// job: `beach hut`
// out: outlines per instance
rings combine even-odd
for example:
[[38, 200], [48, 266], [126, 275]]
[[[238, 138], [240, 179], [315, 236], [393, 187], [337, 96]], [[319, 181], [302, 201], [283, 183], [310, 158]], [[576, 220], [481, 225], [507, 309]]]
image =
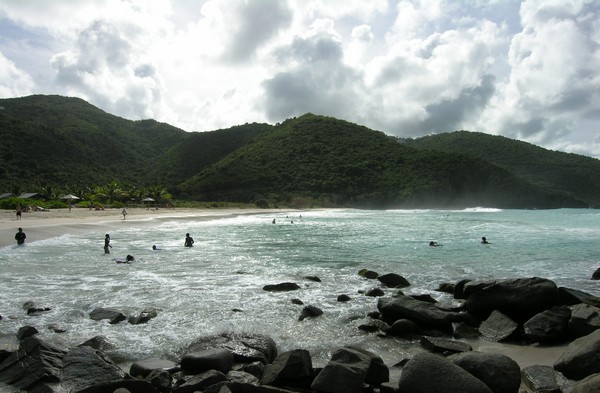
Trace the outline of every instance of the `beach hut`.
[[149, 211], [150, 207], [150, 203], [155, 202], [155, 200], [154, 199], [150, 197], [147, 197], [142, 200], [143, 204], [149, 203], [148, 204], [148, 208], [147, 208]]
[[17, 197], [20, 199], [43, 199], [43, 197], [38, 193], [23, 193]]
[[0, 194], [0, 199], [8, 198], [14, 196], [14, 194], [9, 192], [8, 193], [4, 193]]

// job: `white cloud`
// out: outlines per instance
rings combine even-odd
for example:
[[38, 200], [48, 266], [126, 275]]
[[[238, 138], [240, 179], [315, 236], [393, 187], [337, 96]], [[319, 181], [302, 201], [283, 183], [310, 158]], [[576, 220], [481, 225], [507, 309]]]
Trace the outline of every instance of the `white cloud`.
[[599, 155], [591, 139], [596, 137], [600, 103], [600, 15], [596, 0], [493, 0], [372, 0], [205, 0], [191, 1], [93, 0], [78, 3], [68, 0], [1, 1], [0, 7], [0, 93], [9, 97], [37, 92], [79, 96], [109, 112], [132, 119], [152, 117], [187, 130], [211, 130], [253, 121], [275, 122], [307, 112], [338, 117], [395, 135], [416, 136], [436, 131], [462, 129], [498, 133], [550, 147]]
[[35, 92], [34, 87], [35, 87], [33, 79], [25, 72], [16, 67], [14, 63], [8, 59], [0, 52], [0, 97], [5, 98], [28, 95]]

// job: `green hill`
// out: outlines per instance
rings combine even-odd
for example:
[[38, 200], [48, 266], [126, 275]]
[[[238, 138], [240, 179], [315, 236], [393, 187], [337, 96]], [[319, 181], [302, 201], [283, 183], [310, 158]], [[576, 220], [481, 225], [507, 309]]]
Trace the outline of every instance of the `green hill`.
[[398, 139], [343, 120], [309, 114], [274, 125], [252, 123], [210, 132], [188, 132], [153, 120], [131, 121], [107, 113], [78, 98], [36, 95], [27, 97], [0, 100], [0, 192], [38, 191], [42, 187], [52, 186], [67, 191], [97, 185], [127, 184], [133, 187], [162, 186], [177, 198], [208, 201], [253, 202], [286, 204], [293, 200], [325, 206], [336, 205], [363, 207], [446, 207], [489, 206], [523, 208], [584, 207], [591, 203], [598, 207], [598, 160], [580, 156], [548, 151], [522, 142], [476, 133], [452, 133], [398, 143]]
[[250, 201], [263, 199], [289, 200], [295, 197], [311, 198], [323, 204], [329, 203], [365, 207], [461, 207], [478, 205], [508, 207], [535, 207], [584, 206], [581, 202], [560, 193], [546, 192], [512, 175], [507, 171], [481, 160], [465, 155], [419, 151], [401, 144], [395, 139], [364, 127], [331, 118], [309, 114], [284, 122], [182, 184], [179, 188], [180, 192], [196, 199]]
[[548, 150], [528, 143], [504, 137], [475, 132], [458, 131], [450, 133], [439, 134], [415, 139], [404, 140], [405, 145], [424, 150], [433, 150], [443, 152], [466, 154], [485, 160], [498, 166], [529, 182], [549, 191], [568, 194], [584, 201], [594, 207], [600, 207], [600, 160], [580, 155]]

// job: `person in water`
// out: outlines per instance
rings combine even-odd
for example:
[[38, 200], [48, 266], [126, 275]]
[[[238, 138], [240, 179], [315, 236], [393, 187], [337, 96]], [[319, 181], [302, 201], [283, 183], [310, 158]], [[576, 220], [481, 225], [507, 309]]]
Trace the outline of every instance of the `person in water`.
[[131, 255], [127, 255], [125, 259], [119, 258], [112, 259], [117, 263], [130, 263], [134, 261], [136, 259]]
[[17, 245], [22, 245], [25, 243], [26, 235], [23, 231], [22, 228], [18, 228], [18, 232], [15, 235], [15, 240], [17, 241]]
[[429, 246], [434, 247], [442, 246], [442, 245], [434, 241], [430, 241]]
[[489, 242], [488, 242], [486, 238], [487, 237], [482, 237], [481, 240], [481, 244], [493, 244]]
[[194, 243], [194, 241], [192, 237], [191, 237], [189, 233], [186, 233], [186, 235], [184, 245], [186, 247], [192, 247]]
[[108, 234], [105, 235], [104, 246], [104, 250], [105, 254], [110, 254], [110, 252], [109, 248], [113, 248], [112, 247], [110, 244], [110, 235]]
[[156, 251], [160, 251], [163, 249], [156, 247], [158, 246], [154, 245], [152, 246], [152, 250]]

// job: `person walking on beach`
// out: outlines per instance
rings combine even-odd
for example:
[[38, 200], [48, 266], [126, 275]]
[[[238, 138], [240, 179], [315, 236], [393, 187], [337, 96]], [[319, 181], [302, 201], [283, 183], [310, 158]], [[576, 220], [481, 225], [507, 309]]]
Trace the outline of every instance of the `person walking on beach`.
[[105, 235], [104, 246], [104, 250], [105, 254], [110, 254], [110, 252], [109, 248], [113, 248], [112, 247], [110, 244], [110, 238], [109, 234], [107, 234]]
[[23, 231], [22, 228], [18, 228], [18, 232], [15, 235], [15, 240], [17, 241], [17, 245], [22, 245], [25, 243], [26, 235]]
[[123, 219], [125, 220], [127, 215], [127, 211], [124, 207], [122, 211]]
[[184, 245], [186, 247], [192, 247], [194, 243], [194, 241], [192, 237], [191, 237], [189, 233], [186, 233], [186, 235]]
[[21, 206], [22, 205], [17, 205], [16, 210], [16, 218], [17, 220], [21, 220], [22, 216], [22, 212], [23, 210]]

